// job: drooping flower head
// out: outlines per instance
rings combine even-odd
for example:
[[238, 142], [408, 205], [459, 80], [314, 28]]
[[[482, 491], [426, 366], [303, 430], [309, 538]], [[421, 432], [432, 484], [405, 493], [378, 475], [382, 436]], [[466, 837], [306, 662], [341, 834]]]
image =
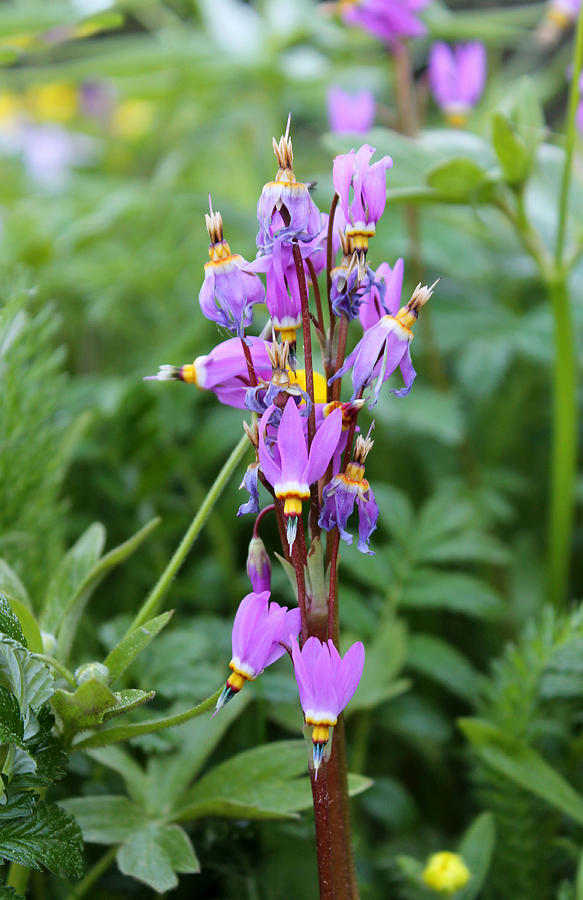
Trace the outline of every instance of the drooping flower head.
[[235, 616], [232, 633], [232, 658], [229, 665], [231, 673], [217, 702], [215, 713], [219, 711], [242, 687], [246, 681], [255, 679], [268, 666], [281, 657], [292, 639], [298, 636], [301, 625], [299, 608], [289, 609], [274, 602], [269, 603], [270, 591], [264, 591], [260, 593], [249, 593], [242, 599]]
[[278, 144], [273, 137], [274, 152], [278, 162], [278, 170], [274, 181], [265, 184], [258, 202], [257, 215], [260, 228], [257, 238], [257, 248], [263, 252], [269, 252], [275, 240], [287, 240], [310, 241], [322, 231], [322, 215], [311, 198], [307, 184], [297, 181], [293, 169], [293, 149], [289, 132], [290, 118], [285, 132]]
[[312, 726], [313, 762], [316, 775], [323, 758], [325, 748], [330, 738], [330, 728], [336, 724], [339, 715], [351, 699], [359, 683], [363, 671], [365, 655], [363, 643], [359, 642], [352, 645], [342, 658], [331, 639], [324, 643], [315, 637], [309, 637], [301, 649], [294, 638], [291, 645], [293, 664], [306, 724]]
[[376, 273], [366, 264], [363, 271], [359, 264], [359, 255], [355, 252], [353, 240], [344, 233], [340, 231], [339, 236], [343, 252], [343, 257], [339, 265], [334, 267], [331, 272], [331, 286], [330, 297], [334, 313], [338, 316], [345, 315], [350, 321], [359, 315], [360, 308], [366, 297], [373, 289], [379, 297], [384, 296], [385, 286], [382, 280], [376, 278]]
[[411, 359], [409, 346], [413, 337], [412, 326], [416, 320], [419, 311], [431, 297], [434, 286], [429, 287], [418, 285], [409, 302], [396, 313], [384, 315], [376, 325], [371, 326], [346, 360], [343, 366], [330, 380], [331, 383], [352, 368], [352, 381], [354, 392], [353, 398], [375, 379], [374, 398], [370, 405], [377, 403], [382, 385], [399, 366], [405, 383], [404, 388], [390, 390], [395, 396], [402, 397], [408, 394], [416, 376]]
[[374, 443], [369, 437], [365, 438], [359, 435], [356, 441], [353, 457], [343, 473], [337, 475], [324, 487], [322, 499], [323, 503], [319, 523], [320, 527], [327, 531], [337, 526], [342, 539], [350, 545], [353, 540], [352, 536], [347, 530], [347, 522], [356, 505], [359, 515], [359, 535], [358, 548], [361, 552], [372, 554], [369, 545], [370, 536], [376, 528], [379, 512], [372, 489], [365, 477], [365, 460]]
[[369, 240], [375, 234], [376, 224], [383, 214], [386, 203], [386, 171], [394, 164], [388, 155], [370, 166], [370, 160], [376, 150], [366, 143], [356, 153], [353, 149], [348, 153], [337, 156], [333, 163], [333, 184], [347, 223], [345, 231], [346, 237], [351, 240], [359, 262], [359, 279], [364, 276], [364, 262]]
[[205, 214], [205, 221], [210, 240], [209, 251], [210, 261], [204, 265], [205, 278], [199, 294], [199, 301], [203, 314], [209, 319], [226, 328], [233, 334], [241, 336], [252, 321], [252, 305], [264, 302], [265, 294], [262, 282], [255, 274], [246, 270], [247, 262], [243, 257], [237, 254], [232, 254], [228, 243], [224, 240], [222, 219], [219, 212], [214, 212], [211, 205], [210, 214]]
[[[178, 367], [163, 364], [156, 376], [148, 376], [143, 380], [174, 381], [181, 381], [194, 384], [200, 389], [213, 391], [221, 403], [240, 409], [245, 409], [246, 392], [250, 385], [248, 370], [240, 338], [232, 338], [219, 344], [208, 354], [197, 357], [192, 363]], [[269, 354], [270, 343], [256, 337], [246, 338], [257, 379], [269, 380], [272, 369]]]
[[463, 859], [457, 854], [447, 851], [441, 851], [430, 856], [421, 877], [427, 886], [438, 893], [450, 895], [456, 892], [467, 884], [471, 874]]
[[272, 486], [277, 499], [284, 501], [284, 515], [287, 521], [287, 531], [289, 546], [293, 545], [296, 535], [298, 520], [302, 510], [302, 501], [310, 497], [310, 484], [317, 482], [323, 476], [338, 444], [342, 427], [342, 410], [336, 410], [324, 420], [316, 432], [309, 451], [301, 417], [293, 397], [289, 397], [286, 403], [270, 450], [266, 441], [266, 434], [270, 420], [277, 407], [270, 405], [259, 422], [259, 458], [263, 474]]
[[[381, 263], [376, 270], [375, 279], [363, 296], [359, 309], [359, 316], [362, 327], [365, 331], [380, 320], [383, 315], [398, 311], [401, 297], [404, 272], [404, 260], [399, 257], [393, 268], [386, 262]], [[384, 290], [379, 289], [379, 280]]]
[[372, 126], [375, 114], [375, 101], [372, 92], [366, 89], [353, 93], [346, 92], [342, 88], [335, 86], [329, 89], [327, 99], [328, 117], [331, 131], [335, 133], [363, 133], [368, 131]]
[[482, 94], [486, 80], [487, 58], [485, 46], [480, 41], [456, 45], [452, 48], [442, 42], [437, 42], [432, 45], [429, 56], [428, 78], [431, 89], [436, 102], [444, 112], [450, 124], [459, 127], [464, 125], [470, 111]]
[[340, 11], [342, 19], [346, 24], [353, 25], [361, 28], [393, 48], [403, 39], [418, 37], [426, 33], [426, 29], [423, 23], [417, 17], [418, 12], [426, 6], [429, 0], [340, 0]]

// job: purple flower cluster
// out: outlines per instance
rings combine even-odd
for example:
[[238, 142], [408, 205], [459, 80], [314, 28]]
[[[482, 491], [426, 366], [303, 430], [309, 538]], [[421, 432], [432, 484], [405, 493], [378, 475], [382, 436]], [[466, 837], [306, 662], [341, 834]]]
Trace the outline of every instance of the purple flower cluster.
[[[275, 179], [264, 186], [258, 204], [257, 257], [252, 263], [233, 253], [224, 238], [221, 215], [211, 209], [205, 220], [211, 244], [198, 301], [205, 316], [234, 335], [185, 366], [162, 366], [154, 381], [182, 381], [215, 393], [220, 402], [252, 413], [252, 423], [243, 423], [255, 455], [242, 480], [250, 498], [238, 511], [257, 515], [247, 560], [247, 572], [252, 590], [241, 602], [233, 623], [231, 672], [216, 704], [217, 711], [287, 651], [292, 659], [306, 724], [311, 730], [312, 761], [315, 774], [329, 752], [333, 726], [358, 686], [364, 663], [364, 647], [356, 642], [342, 659], [334, 642], [335, 588], [339, 540], [351, 544], [357, 528], [359, 552], [372, 553], [368, 545], [380, 517], [373, 490], [365, 476], [365, 464], [374, 442], [358, 434], [357, 419], [370, 388], [370, 403], [377, 403], [382, 386], [399, 367], [405, 386], [391, 391], [398, 397], [409, 393], [415, 376], [410, 354], [413, 324], [433, 289], [419, 286], [402, 307], [403, 259], [372, 269], [367, 253], [386, 204], [386, 173], [393, 163], [388, 155], [373, 163], [374, 148], [366, 144], [334, 159], [332, 176], [337, 194], [328, 217], [319, 211], [306, 184], [295, 178], [289, 129], [274, 146], [278, 167]], [[257, 529], [267, 513], [275, 514], [286, 565], [295, 573], [298, 607], [291, 609], [271, 600], [271, 560]], [[264, 303], [269, 321], [263, 331], [270, 339], [248, 334], [255, 314]], [[317, 276], [327, 267], [329, 316], [325, 322]], [[325, 376], [314, 370], [311, 331], [318, 337]], [[362, 333], [353, 351], [345, 356], [348, 327], [352, 321]], [[353, 389], [351, 400], [341, 401], [341, 378], [350, 372]], [[304, 369], [298, 367], [298, 331], [303, 335]], [[270, 494], [270, 504], [261, 509], [260, 485]], [[328, 563], [320, 546], [326, 538]]]

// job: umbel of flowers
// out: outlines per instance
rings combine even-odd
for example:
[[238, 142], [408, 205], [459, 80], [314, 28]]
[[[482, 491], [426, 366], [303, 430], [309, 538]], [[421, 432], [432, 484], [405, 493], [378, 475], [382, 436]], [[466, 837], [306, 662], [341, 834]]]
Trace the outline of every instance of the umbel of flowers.
[[[311, 751], [309, 755], [322, 897], [333, 895], [324, 888], [337, 878], [342, 885], [355, 885], [347, 810], [347, 784], [342, 713], [357, 689], [366, 659], [361, 641], [340, 652], [337, 567], [340, 539], [350, 544], [357, 531], [359, 552], [373, 553], [369, 543], [380, 516], [372, 488], [365, 476], [365, 463], [373, 451], [372, 422], [367, 437], [361, 436], [357, 418], [365, 405], [376, 405], [385, 382], [398, 381], [389, 391], [398, 398], [408, 395], [416, 376], [410, 352], [414, 323], [433, 290], [420, 285], [402, 304], [403, 260], [371, 266], [370, 251], [387, 198], [386, 176], [393, 163], [388, 155], [373, 163], [374, 148], [366, 145], [335, 158], [332, 173], [335, 192], [329, 214], [320, 213], [307, 185], [296, 178], [289, 124], [286, 132], [274, 146], [277, 163], [276, 176], [263, 187], [258, 203], [257, 258], [249, 263], [225, 242], [221, 215], [211, 208], [205, 219], [211, 245], [199, 297], [201, 312], [233, 335], [187, 365], [163, 365], [153, 381], [181, 381], [215, 393], [220, 402], [248, 413], [249, 420], [243, 422], [254, 456], [240, 485], [250, 494], [237, 513], [256, 515], [246, 567], [252, 590], [242, 599], [234, 618], [230, 672], [214, 714], [286, 652], [292, 664]], [[281, 544], [279, 558], [296, 583], [297, 607], [289, 597], [272, 597], [270, 555], [258, 531], [267, 515], [275, 518]], [[342, 378], [351, 375], [352, 395], [342, 400]], [[352, 353], [346, 354], [350, 327], [355, 330]], [[249, 333], [259, 312], [259, 336]], [[340, 889], [333, 896], [356, 896]], [[312, 350], [318, 343], [319, 361]]]

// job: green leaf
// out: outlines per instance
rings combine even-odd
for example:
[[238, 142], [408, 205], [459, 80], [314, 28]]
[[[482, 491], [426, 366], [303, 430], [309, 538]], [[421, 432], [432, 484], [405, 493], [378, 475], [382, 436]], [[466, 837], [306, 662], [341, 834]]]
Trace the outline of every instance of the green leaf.
[[579, 859], [576, 876], [575, 887], [575, 900], [583, 900], [583, 852], [579, 855]]
[[4, 821], [0, 833], [0, 857], [30, 868], [39, 868], [43, 866], [55, 873], [63, 873], [71, 877], [79, 877], [82, 873], [82, 839], [80, 830], [72, 816], [56, 805], [39, 801], [32, 816]]
[[396, 683], [395, 678], [404, 665], [407, 658], [408, 639], [406, 626], [401, 620], [390, 618], [382, 623], [373, 640], [367, 647], [367, 658], [361, 681], [347, 710], [347, 714], [362, 709], [371, 709], [406, 689], [409, 685], [404, 679]]
[[111, 845], [120, 843], [143, 825], [145, 816], [144, 810], [138, 806], [125, 796], [107, 795], [100, 795], [75, 798], [71, 798], [60, 803], [63, 808], [75, 818], [82, 832], [84, 840], [89, 843]]
[[18, 619], [23, 633], [25, 646], [34, 653], [43, 653], [44, 650], [41, 633], [35, 617], [28, 607], [18, 600], [13, 598], [9, 598], [10, 605], [14, 613]]
[[138, 654], [149, 645], [151, 641], [169, 622], [173, 614], [173, 609], [150, 620], [132, 631], [113, 648], [104, 661], [104, 665], [109, 669], [111, 682], [113, 684], [131, 664]]
[[435, 163], [426, 173], [426, 179], [428, 186], [439, 192], [446, 197], [461, 201], [469, 201], [475, 197], [480, 187], [484, 187], [487, 177], [487, 173], [484, 168], [472, 160], [464, 157], [454, 157]]
[[105, 541], [105, 528], [99, 523], [93, 523], [81, 536], [65, 555], [49, 585], [41, 619], [43, 630], [56, 634], [63, 617], [72, 600], [101, 555]]
[[18, 700], [10, 690], [4, 686], [0, 686], [0, 744], [9, 744], [14, 743], [21, 745], [23, 740], [24, 730], [24, 724], [21, 714]]
[[126, 689], [118, 692], [114, 692], [115, 701], [115, 705], [105, 711], [102, 721], [106, 721], [119, 716], [142, 705], [155, 697], [155, 691], [145, 691], [138, 689]]
[[512, 184], [519, 183], [525, 180], [528, 176], [531, 163], [531, 156], [522, 138], [518, 135], [509, 119], [500, 111], [495, 111], [492, 117], [492, 142], [506, 180]]
[[0, 634], [0, 672], [8, 683], [18, 701], [24, 721], [25, 731], [25, 737], [29, 737], [36, 732], [38, 726], [34, 714], [52, 696], [54, 689], [54, 682], [48, 667], [38, 659], [19, 643]]
[[513, 109], [513, 116], [517, 129], [532, 157], [545, 135], [545, 117], [537, 89], [532, 79], [525, 77], [520, 81], [517, 99]]
[[6, 596], [0, 592], [0, 633], [4, 634], [26, 647], [26, 641], [19, 621], [12, 610], [10, 603]]
[[30, 601], [26, 589], [18, 576], [8, 564], [5, 560], [0, 558], [0, 593], [4, 593], [10, 600], [17, 600], [30, 610]]
[[451, 392], [447, 393], [428, 387], [421, 386], [407, 397], [406, 411], [402, 403], [386, 401], [380, 403], [375, 411], [377, 419], [392, 430], [432, 437], [447, 446], [456, 446], [462, 439], [464, 430], [462, 418], [457, 399]]
[[62, 660], [66, 660], [70, 652], [78, 624], [86, 604], [93, 591], [112, 569], [127, 559], [143, 542], [159, 524], [160, 518], [154, 518], [128, 540], [111, 550], [90, 568], [76, 590], [70, 594], [59, 619], [57, 657]]
[[148, 796], [148, 785], [146, 773], [126, 750], [118, 746], [108, 746], [87, 751], [89, 756], [96, 761], [118, 773], [124, 781], [127, 790], [131, 797], [139, 804], [143, 798]]
[[410, 638], [408, 658], [407, 662], [409, 667], [433, 679], [457, 695], [470, 702], [474, 701], [478, 692], [479, 676], [466, 657], [445, 641], [432, 635], [426, 634], [416, 634]]
[[486, 583], [473, 576], [457, 572], [446, 572], [436, 569], [424, 569], [418, 568], [413, 571], [411, 578], [404, 587], [399, 603], [402, 608], [435, 609], [445, 609], [476, 618], [492, 618], [503, 612], [503, 604], [497, 593]]
[[496, 838], [495, 820], [493, 814], [489, 812], [484, 812], [475, 819], [466, 831], [459, 845], [458, 852], [470, 870], [471, 878], [467, 885], [456, 895], [456, 900], [475, 900], [479, 895], [489, 870], [494, 850]]
[[473, 718], [463, 718], [458, 721], [460, 728], [473, 745], [474, 749], [482, 761], [528, 791], [543, 799], [552, 806], [574, 819], [578, 824], [583, 824], [583, 797], [530, 746], [511, 737], [495, 726], [486, 721]]
[[159, 893], [171, 890], [179, 884], [175, 872], [199, 872], [200, 867], [189, 839], [183, 830], [175, 825], [160, 825], [151, 823], [133, 833], [120, 848], [116, 858], [121, 872], [143, 882]]

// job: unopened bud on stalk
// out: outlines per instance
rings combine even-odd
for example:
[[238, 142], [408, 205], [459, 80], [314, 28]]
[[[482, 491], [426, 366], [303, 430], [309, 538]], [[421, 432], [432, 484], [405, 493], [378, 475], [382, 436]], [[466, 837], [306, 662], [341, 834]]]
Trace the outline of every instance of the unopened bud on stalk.
[[258, 593], [271, 590], [271, 564], [264, 543], [260, 537], [252, 537], [249, 545], [246, 569], [254, 592]]

